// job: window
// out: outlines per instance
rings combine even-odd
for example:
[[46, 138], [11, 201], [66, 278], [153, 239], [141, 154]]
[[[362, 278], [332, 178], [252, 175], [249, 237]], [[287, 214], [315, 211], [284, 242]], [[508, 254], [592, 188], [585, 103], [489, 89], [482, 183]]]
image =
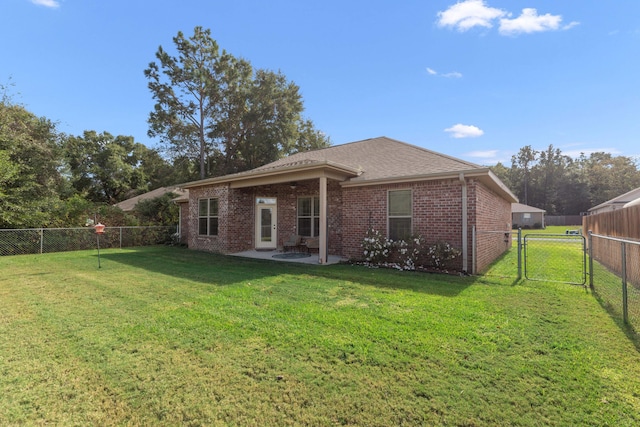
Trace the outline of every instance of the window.
[[198, 228], [199, 235], [205, 235], [214, 236], [218, 235], [218, 198], [211, 198], [209, 199], [199, 199]]
[[388, 225], [389, 231], [388, 235], [391, 240], [407, 239], [412, 233], [412, 190], [395, 190], [388, 192]]
[[302, 197], [298, 199], [297, 220], [297, 227], [299, 235], [307, 237], [315, 237], [319, 236], [319, 216], [320, 208], [319, 197]]

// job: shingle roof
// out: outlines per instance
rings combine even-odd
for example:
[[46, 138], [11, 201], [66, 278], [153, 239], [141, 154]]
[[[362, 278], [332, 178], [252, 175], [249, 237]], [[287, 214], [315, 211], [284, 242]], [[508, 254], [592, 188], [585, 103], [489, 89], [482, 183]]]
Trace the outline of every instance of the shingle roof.
[[350, 182], [376, 180], [444, 173], [460, 172], [482, 168], [481, 166], [386, 137], [379, 137], [330, 147], [323, 149], [299, 153], [283, 158], [253, 170], [263, 171], [300, 164], [312, 164], [318, 162], [329, 162], [346, 166], [347, 168], [362, 171], [358, 177], [351, 178]]
[[512, 213], [537, 213], [542, 212], [542, 213], [546, 212], [546, 210], [519, 203], [512, 203]]
[[233, 182], [237, 185], [243, 181], [247, 186], [256, 185], [258, 178], [269, 177], [273, 183], [286, 182], [287, 176], [294, 176], [302, 171], [329, 170], [343, 177], [341, 185], [346, 186], [372, 185], [384, 182], [393, 182], [448, 178], [458, 178], [463, 172], [466, 177], [476, 177], [507, 200], [515, 202], [517, 198], [488, 168], [426, 149], [385, 137], [379, 137], [330, 147], [322, 149], [294, 154], [257, 168], [247, 171], [220, 177], [215, 177], [184, 184], [182, 188], [189, 188]]
[[590, 212], [596, 210], [609, 206], [622, 206], [640, 197], [640, 186], [628, 192], [614, 198], [598, 205], [589, 209]]

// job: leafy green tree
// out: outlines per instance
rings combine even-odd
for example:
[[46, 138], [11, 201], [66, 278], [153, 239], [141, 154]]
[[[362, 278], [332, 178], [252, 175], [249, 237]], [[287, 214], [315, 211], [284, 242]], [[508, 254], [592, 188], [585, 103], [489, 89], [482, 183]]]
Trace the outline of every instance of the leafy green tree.
[[65, 156], [69, 166], [71, 177], [71, 183], [77, 192], [92, 201], [113, 204], [148, 190], [148, 178], [140, 165], [149, 151], [143, 144], [135, 143], [133, 137], [127, 136], [113, 136], [106, 132], [99, 134], [94, 131], [85, 131], [83, 136], [72, 136], [67, 138], [65, 145]]
[[142, 200], [137, 203], [134, 209], [135, 214], [139, 220], [141, 225], [174, 225], [178, 223], [179, 219], [179, 206], [172, 201], [177, 197], [174, 193], [168, 193], [152, 199]]
[[602, 152], [593, 153], [588, 157], [583, 154], [576, 160], [564, 155], [550, 144], [547, 149], [542, 151], [533, 150], [531, 146], [524, 146], [512, 159], [512, 164], [510, 169], [499, 163], [491, 168], [495, 174], [510, 188], [523, 203], [545, 209], [549, 215], [576, 215], [586, 211], [590, 208], [627, 192], [640, 186], [640, 172], [637, 164], [631, 157], [617, 156]]
[[39, 118], [20, 105], [12, 104], [6, 93], [0, 102], [0, 228], [23, 228], [47, 226], [53, 222], [52, 209], [60, 202], [59, 193], [64, 181], [59, 171], [61, 166], [61, 154], [59, 142], [59, 135], [53, 123], [45, 118]]
[[538, 152], [530, 146], [525, 146], [519, 150], [517, 155], [512, 156], [511, 180], [514, 185], [516, 185], [519, 190], [521, 190], [520, 195], [523, 204], [529, 204], [529, 198], [530, 176], [531, 169], [537, 159]]
[[155, 55], [160, 64], [152, 61], [144, 72], [149, 81], [148, 86], [156, 103], [149, 117], [149, 136], [158, 137], [171, 152], [199, 159], [201, 178], [205, 173], [205, 161], [215, 147], [212, 132], [220, 118], [220, 107], [224, 98], [223, 79], [232, 59], [226, 52], [220, 52], [217, 42], [210, 37], [210, 31], [196, 26], [193, 37], [187, 38], [180, 31], [173, 40], [179, 56], [171, 56], [160, 46]]
[[563, 196], [559, 191], [559, 187], [564, 180], [568, 158], [562, 155], [560, 150], [549, 145], [547, 149], [538, 152], [537, 163], [532, 167], [530, 184], [532, 189], [530, 198], [530, 202], [535, 206], [546, 210], [548, 214], [554, 215], [558, 214], [558, 207]]
[[577, 159], [568, 159], [565, 170], [564, 177], [558, 185], [558, 191], [560, 195], [557, 206], [558, 208], [558, 214], [571, 215], [577, 215], [586, 211], [593, 206], [591, 200], [589, 193], [589, 179], [586, 171], [583, 167], [585, 157], [583, 155]]
[[142, 171], [143, 176], [147, 178], [144, 187], [150, 191], [160, 187], [169, 186], [188, 181], [182, 179], [172, 165], [160, 155], [156, 149], [151, 149], [140, 147], [140, 161], [138, 166]]
[[291, 153], [329, 144], [329, 140], [320, 133], [314, 131], [312, 122], [302, 118], [303, 105], [298, 87], [279, 73], [263, 70], [254, 71], [248, 61], [236, 58], [220, 48], [208, 29], [196, 26], [193, 37], [186, 38], [181, 31], [173, 40], [178, 56], [171, 56], [160, 46], [156, 54], [157, 62], [151, 62], [145, 72], [149, 88], [156, 103], [149, 117], [149, 136], [159, 138], [171, 156], [198, 159], [200, 178], [251, 169]]
[[609, 153], [599, 152], [591, 154], [589, 158], [584, 161], [584, 167], [589, 178], [589, 189], [592, 206], [594, 206], [618, 196], [640, 186], [640, 174], [635, 163], [632, 158], [624, 156], [613, 156]]
[[511, 169], [506, 167], [499, 161], [496, 165], [490, 167], [493, 173], [511, 190], [515, 193], [515, 190], [517, 186], [512, 183], [511, 178], [512, 174]]

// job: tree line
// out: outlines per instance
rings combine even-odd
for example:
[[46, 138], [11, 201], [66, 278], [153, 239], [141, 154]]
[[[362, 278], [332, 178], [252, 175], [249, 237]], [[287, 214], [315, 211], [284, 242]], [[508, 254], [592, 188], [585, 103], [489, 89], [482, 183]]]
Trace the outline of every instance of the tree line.
[[637, 161], [628, 156], [614, 156], [609, 153], [597, 152], [575, 158], [562, 154], [561, 150], [550, 145], [544, 150], [535, 150], [529, 145], [520, 149], [516, 155], [512, 156], [510, 166], [499, 163], [490, 169], [512, 190], [522, 203], [546, 210], [548, 215], [578, 215], [599, 204], [623, 194], [640, 186], [640, 172]]
[[45, 117], [38, 117], [24, 106], [13, 101], [8, 85], [0, 85], [0, 228], [66, 227], [84, 225], [88, 219], [98, 218], [112, 225], [133, 225], [162, 222], [177, 223], [177, 207], [170, 202], [170, 195], [140, 204], [131, 216], [112, 206], [119, 202], [157, 188], [252, 169], [292, 153], [329, 146], [331, 141], [303, 115], [304, 107], [298, 86], [279, 72], [253, 68], [249, 61], [234, 56], [218, 47], [209, 30], [197, 26], [189, 39], [181, 31], [173, 39], [175, 56], [160, 46], [155, 59], [144, 71], [155, 105], [148, 118], [149, 136], [159, 138], [160, 146], [153, 149], [135, 141], [133, 137], [89, 130], [80, 135], [67, 135], [57, 130], [56, 123]]

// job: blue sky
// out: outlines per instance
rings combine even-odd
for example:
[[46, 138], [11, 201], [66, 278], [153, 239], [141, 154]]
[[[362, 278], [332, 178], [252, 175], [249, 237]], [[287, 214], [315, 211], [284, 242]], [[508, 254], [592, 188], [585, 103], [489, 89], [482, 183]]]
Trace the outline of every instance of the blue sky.
[[85, 130], [135, 136], [136, 141], [155, 148], [157, 141], [147, 137], [147, 118], [154, 105], [143, 73], [160, 45], [172, 52], [172, 39], [180, 30], [190, 37], [195, 26], [209, 27], [220, 46], [235, 55], [249, 60], [254, 67], [278, 70], [301, 87], [307, 116], [337, 144], [383, 135], [483, 165], [507, 162], [525, 144], [541, 150], [552, 144], [571, 157], [599, 150], [640, 159], [640, 1], [524, 0], [471, 0], [315, 1], [271, 0], [267, 1], [167, 0], [1, 0], [0, 5], [0, 85], [12, 84], [13, 100], [24, 104], [31, 112], [58, 122], [60, 131], [79, 136]]

